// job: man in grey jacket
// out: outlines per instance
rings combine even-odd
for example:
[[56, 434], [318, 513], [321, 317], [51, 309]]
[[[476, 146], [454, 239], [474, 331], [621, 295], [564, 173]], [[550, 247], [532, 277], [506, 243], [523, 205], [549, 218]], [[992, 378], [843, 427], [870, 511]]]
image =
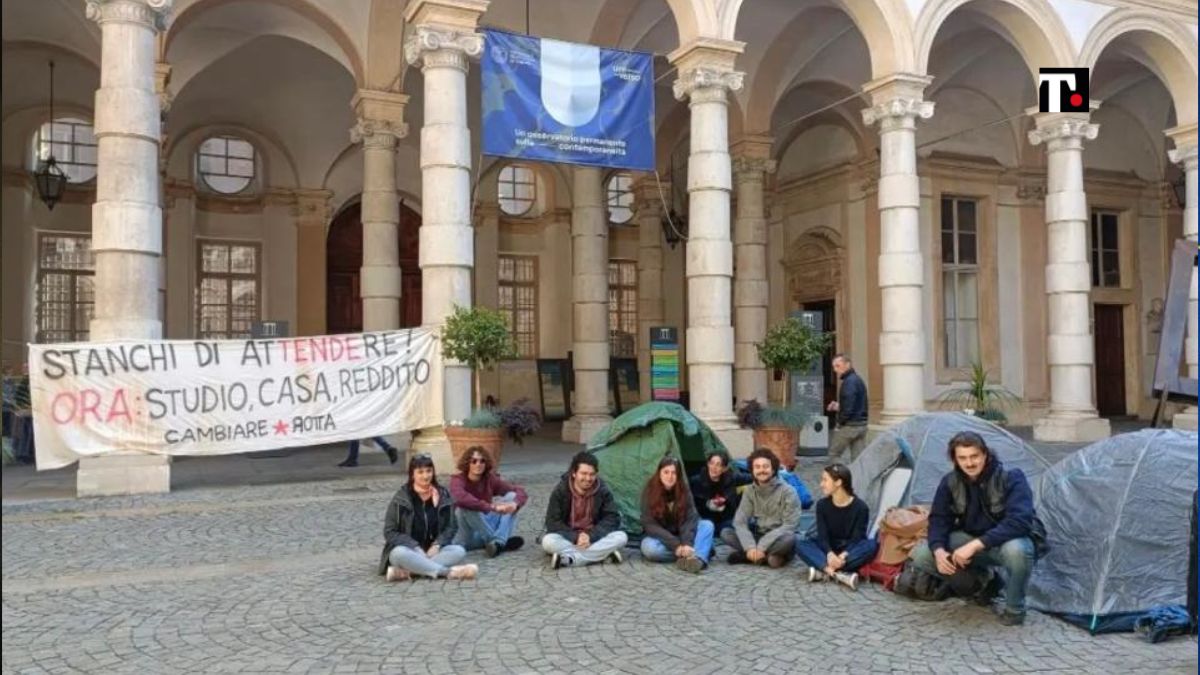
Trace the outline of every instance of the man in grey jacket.
[[773, 568], [782, 567], [793, 558], [796, 531], [800, 525], [802, 506], [796, 491], [778, 477], [779, 461], [775, 454], [764, 448], [758, 448], [748, 457], [754, 482], [746, 488], [734, 519], [734, 529], [722, 531], [722, 540], [735, 550], [728, 558], [729, 564], [767, 564]]

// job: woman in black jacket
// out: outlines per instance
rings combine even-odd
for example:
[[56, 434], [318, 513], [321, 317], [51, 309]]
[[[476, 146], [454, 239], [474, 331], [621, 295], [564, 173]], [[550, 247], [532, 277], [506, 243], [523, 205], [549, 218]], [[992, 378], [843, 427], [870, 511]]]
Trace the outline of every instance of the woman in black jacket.
[[754, 480], [749, 473], [740, 471], [730, 465], [731, 461], [729, 456], [723, 449], [708, 452], [706, 459], [706, 467], [690, 478], [691, 492], [699, 517], [711, 521], [717, 534], [733, 527], [733, 518], [738, 509], [741, 497], [738, 491], [740, 487], [751, 484]]
[[644, 558], [652, 562], [675, 562], [679, 569], [697, 574], [706, 567], [712, 551], [714, 529], [711, 521], [700, 519], [683, 478], [682, 467], [676, 458], [668, 456], [661, 460], [656, 471], [643, 490], [641, 522], [645, 533], [640, 547]]
[[408, 580], [414, 575], [432, 578], [473, 579], [479, 570], [475, 564], [459, 565], [467, 553], [463, 547], [451, 543], [456, 531], [453, 500], [448, 490], [438, 484], [432, 458], [427, 454], [417, 454], [410, 459], [408, 466], [408, 482], [395, 493], [387, 510], [384, 530], [385, 544], [379, 568], [379, 574], [386, 574], [387, 581]]

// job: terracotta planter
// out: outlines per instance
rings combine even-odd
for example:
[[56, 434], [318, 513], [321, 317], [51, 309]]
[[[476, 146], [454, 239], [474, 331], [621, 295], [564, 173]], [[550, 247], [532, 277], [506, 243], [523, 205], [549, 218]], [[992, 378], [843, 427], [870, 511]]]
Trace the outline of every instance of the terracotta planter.
[[781, 464], [789, 470], [793, 469], [796, 464], [796, 454], [799, 438], [799, 430], [789, 427], [763, 426], [753, 430], [753, 440], [755, 448], [761, 447], [766, 448], [773, 452], [779, 460]]
[[494, 466], [499, 466], [504, 438], [504, 430], [500, 428], [467, 428], [459, 426], [446, 426], [445, 433], [450, 443], [453, 460], [456, 466], [465, 452], [471, 447], [480, 446], [488, 453]]

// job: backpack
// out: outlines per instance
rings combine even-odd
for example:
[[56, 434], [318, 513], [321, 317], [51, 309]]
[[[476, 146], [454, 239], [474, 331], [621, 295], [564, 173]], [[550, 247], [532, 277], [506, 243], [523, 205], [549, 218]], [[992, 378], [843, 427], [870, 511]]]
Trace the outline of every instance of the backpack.
[[876, 560], [887, 565], [899, 565], [904, 563], [918, 544], [927, 537], [928, 523], [930, 507], [919, 505], [905, 507], [892, 507], [887, 510], [879, 526], [879, 554]]
[[898, 594], [918, 600], [933, 601], [946, 600], [952, 593], [950, 585], [941, 577], [924, 572], [911, 562], [907, 562], [896, 579], [893, 591]]

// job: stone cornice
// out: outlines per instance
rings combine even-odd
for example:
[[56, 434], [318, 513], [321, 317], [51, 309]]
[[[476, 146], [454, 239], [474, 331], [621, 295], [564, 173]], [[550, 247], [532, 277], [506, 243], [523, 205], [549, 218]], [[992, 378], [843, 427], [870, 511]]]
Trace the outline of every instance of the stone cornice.
[[425, 25], [435, 25], [452, 29], [473, 30], [477, 24], [478, 20], [488, 9], [491, 0], [411, 0], [404, 12], [405, 23], [416, 26]]
[[158, 31], [164, 30], [172, 8], [173, 0], [87, 0], [85, 13], [87, 18], [102, 25], [107, 22], [118, 22], [139, 24]]
[[482, 34], [472, 32], [447, 30], [426, 26], [416, 26], [403, 47], [407, 63], [414, 66], [419, 60], [425, 68], [451, 67], [466, 71], [469, 58], [478, 58], [482, 53], [484, 42]]

